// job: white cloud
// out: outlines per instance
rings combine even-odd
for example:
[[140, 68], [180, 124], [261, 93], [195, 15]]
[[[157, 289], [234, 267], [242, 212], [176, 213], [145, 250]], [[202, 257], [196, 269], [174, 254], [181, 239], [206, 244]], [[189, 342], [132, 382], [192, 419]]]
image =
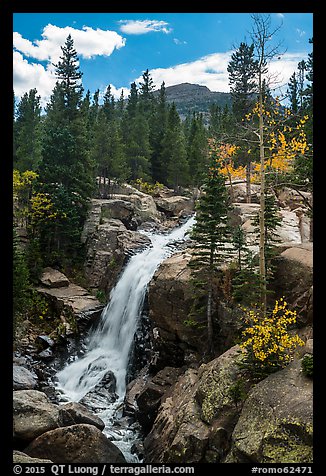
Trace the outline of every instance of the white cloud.
[[115, 31], [96, 29], [87, 26], [83, 26], [81, 30], [69, 26], [62, 28], [49, 24], [43, 30], [41, 40], [32, 41], [23, 38], [19, 33], [14, 32], [13, 39], [13, 46], [26, 56], [35, 58], [41, 61], [47, 60], [50, 61], [57, 61], [62, 52], [60, 47], [64, 44], [69, 33], [74, 41], [74, 46], [79, 56], [88, 59], [98, 55], [105, 56], [110, 56], [115, 49], [119, 49], [125, 45], [126, 40]]
[[51, 64], [46, 68], [41, 64], [33, 62], [29, 63], [20, 52], [14, 51], [13, 56], [13, 85], [16, 97], [21, 97], [23, 94], [31, 89], [36, 88], [38, 93], [41, 97], [41, 103], [44, 107], [55, 85], [56, 80], [53, 69]]
[[[156, 88], [160, 87], [164, 80], [165, 86], [169, 86], [187, 82], [207, 86], [211, 91], [226, 92], [230, 92], [229, 81], [229, 75], [227, 71], [227, 67], [233, 51], [222, 53], [214, 53], [189, 63], [180, 64], [167, 68], [158, 68], [150, 70], [150, 73]], [[307, 56], [305, 53], [298, 53], [294, 54], [288, 53], [270, 63], [269, 70], [269, 74], [274, 82], [270, 86], [272, 89], [286, 86], [293, 72], [297, 70], [298, 63]], [[142, 77], [138, 77], [135, 81], [137, 83], [142, 81]]]
[[[225, 53], [215, 53], [201, 58], [193, 62], [180, 64], [167, 68], [157, 68], [150, 71], [154, 84], [158, 89], [164, 80], [166, 86], [188, 82], [207, 86], [211, 90], [225, 92], [229, 90], [228, 83], [228, 79], [227, 66], [232, 52], [227, 52]], [[137, 81], [141, 81], [141, 77], [136, 80]]]
[[119, 22], [121, 25], [120, 29], [123, 33], [127, 34], [136, 35], [145, 34], [151, 32], [158, 32], [169, 33], [173, 30], [168, 27], [168, 23], [164, 21], [152, 20], [120, 20]]
[[289, 80], [293, 73], [297, 71], [299, 62], [304, 59], [305, 61], [307, 58], [307, 53], [301, 52], [303, 53], [286, 53], [277, 59], [273, 60], [270, 64], [269, 71], [273, 78], [275, 78], [274, 83], [274, 88], [283, 88], [285, 93]]
[[[19, 97], [25, 92], [32, 88], [36, 88], [41, 96], [43, 104], [47, 101], [55, 84], [54, 68], [52, 63], [56, 64], [62, 54], [61, 46], [65, 43], [67, 37], [70, 33], [74, 42], [74, 47], [79, 57], [86, 59], [90, 59], [96, 56], [109, 56], [113, 53], [115, 49], [119, 49], [125, 46], [126, 39], [114, 31], [97, 29], [85, 26], [81, 29], [76, 29], [69, 26], [62, 28], [49, 24], [43, 28], [42, 40], [31, 41], [22, 37], [20, 33], [14, 31], [13, 36], [14, 55], [13, 60], [13, 74], [15, 94]], [[29, 57], [38, 61], [45, 62], [45, 66], [36, 62], [28, 62]]]

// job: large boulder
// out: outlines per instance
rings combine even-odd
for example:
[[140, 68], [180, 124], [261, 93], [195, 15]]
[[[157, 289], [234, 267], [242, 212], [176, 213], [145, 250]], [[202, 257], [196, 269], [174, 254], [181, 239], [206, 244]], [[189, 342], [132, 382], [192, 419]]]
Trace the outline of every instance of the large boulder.
[[75, 424], [84, 423], [93, 425], [101, 430], [105, 427], [104, 422], [81, 403], [69, 403], [61, 405], [52, 403], [45, 393], [35, 390], [21, 390], [13, 392], [13, 419], [14, 435], [16, 439], [26, 441], [31, 441], [42, 434], [59, 427], [68, 426]]
[[238, 364], [242, 358], [237, 345], [207, 364], [203, 364], [197, 369], [189, 368], [163, 396], [159, 410], [152, 429], [145, 439], [145, 461], [159, 463], [188, 463], [219, 462], [229, 449], [228, 443], [243, 403], [239, 395], [245, 394], [251, 386], [250, 382], [245, 379]]
[[159, 211], [162, 211], [165, 215], [169, 217], [178, 216], [181, 214], [185, 215], [193, 212], [194, 206], [194, 201], [192, 198], [181, 196], [172, 196], [168, 197], [164, 197], [154, 198], [157, 207]]
[[93, 425], [97, 427], [98, 429], [103, 430], [105, 426], [103, 420], [93, 413], [86, 407], [80, 403], [74, 402], [70, 402], [65, 404], [61, 404], [59, 409], [61, 420], [61, 426], [70, 426], [76, 424], [84, 423]]
[[69, 286], [69, 279], [62, 273], [55, 269], [48, 267], [43, 269], [43, 271], [40, 278], [40, 282], [45, 286], [52, 288], [56, 288]]
[[37, 376], [31, 372], [26, 368], [20, 365], [13, 365], [13, 389], [16, 390], [29, 390], [34, 389], [37, 387], [38, 383]]
[[239, 419], [232, 434], [232, 450], [224, 462], [231, 463], [255, 462], [262, 463], [311, 463], [313, 447], [312, 435], [313, 427], [313, 382], [301, 372], [300, 360], [295, 360], [288, 367], [269, 376], [254, 387], [251, 391], [244, 405]]
[[19, 440], [30, 441], [37, 437], [43, 433], [61, 426], [61, 421], [60, 417], [59, 406], [51, 403], [45, 393], [35, 390], [18, 390], [13, 392], [13, 421], [14, 437]]
[[55, 463], [125, 463], [125, 458], [119, 449], [112, 443], [107, 438], [99, 429], [92, 425], [84, 424], [77, 424], [52, 430], [43, 434], [30, 443], [23, 451], [32, 457], [49, 459]]

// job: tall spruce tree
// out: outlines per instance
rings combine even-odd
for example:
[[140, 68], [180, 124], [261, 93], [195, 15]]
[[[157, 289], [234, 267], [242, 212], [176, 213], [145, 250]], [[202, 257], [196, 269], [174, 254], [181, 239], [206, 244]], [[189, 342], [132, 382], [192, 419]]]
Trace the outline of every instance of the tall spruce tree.
[[290, 78], [289, 80], [287, 92], [289, 98], [291, 111], [294, 115], [298, 113], [299, 105], [299, 92], [298, 83], [295, 71]]
[[15, 168], [22, 172], [28, 170], [36, 170], [41, 160], [42, 142], [42, 131], [40, 97], [35, 88], [24, 94], [20, 100], [17, 106], [16, 120], [14, 126], [14, 168]]
[[254, 58], [254, 44], [248, 45], [241, 41], [239, 48], [231, 55], [231, 59], [228, 65], [227, 70], [229, 74], [229, 81], [232, 100], [232, 106], [233, 112], [237, 120], [241, 121], [244, 116], [254, 104], [257, 92], [257, 85], [255, 79], [257, 72], [257, 62]]
[[207, 324], [207, 353], [211, 354], [213, 350], [213, 287], [214, 277], [216, 276], [217, 266], [223, 262], [225, 258], [225, 244], [229, 241], [230, 233], [227, 223], [227, 215], [229, 206], [227, 193], [224, 176], [220, 172], [220, 168], [219, 161], [212, 155], [210, 166], [203, 186], [204, 192], [201, 196], [197, 204], [196, 211], [196, 221], [191, 234], [191, 237], [194, 242], [193, 249], [193, 258], [190, 263], [192, 270], [192, 280], [195, 288], [194, 297], [194, 303], [191, 315], [195, 317], [199, 320], [205, 315]]
[[186, 146], [184, 133], [180, 117], [173, 102], [169, 107], [168, 114], [166, 135], [163, 140], [163, 147], [162, 154], [163, 162], [166, 166], [166, 180], [164, 184], [175, 189], [175, 191], [178, 191], [180, 186], [186, 186], [189, 182], [189, 169], [186, 157]]
[[157, 102], [155, 105], [151, 122], [151, 134], [150, 138], [152, 151], [151, 158], [151, 171], [153, 182], [166, 183], [166, 165], [164, 162], [164, 158], [162, 154], [163, 150], [163, 144], [164, 138], [167, 132], [168, 106], [167, 108], [165, 84], [164, 81], [161, 85]]
[[[256, 77], [258, 69], [258, 63], [254, 56], [254, 44], [249, 45], [244, 42], [241, 42], [239, 48], [232, 54], [231, 59], [228, 65], [227, 70], [229, 74], [229, 81], [232, 100], [232, 108], [235, 119], [238, 124], [240, 124], [245, 115], [250, 111], [257, 97], [257, 86]], [[251, 155], [244, 153], [242, 155], [242, 162], [246, 165], [247, 177], [246, 175], [247, 191], [246, 198], [247, 202], [251, 202]]]
[[58, 218], [55, 228], [56, 241], [48, 237], [47, 250], [59, 252], [67, 258], [72, 258], [79, 254], [80, 244], [79, 240], [89, 201], [95, 186], [93, 164], [90, 159], [87, 129], [87, 115], [85, 111], [86, 102], [82, 105], [82, 87], [81, 80], [82, 74], [79, 70], [79, 64], [77, 54], [73, 47], [73, 41], [70, 34], [62, 48], [62, 55], [56, 67], [57, 81], [46, 109], [47, 114], [44, 123], [44, 134], [42, 160], [39, 169], [42, 193], [48, 193], [57, 211]]
[[187, 147], [187, 159], [191, 183], [196, 186], [201, 186], [207, 169], [208, 157], [208, 141], [207, 132], [204, 123], [202, 114], [194, 113], [191, 122]]

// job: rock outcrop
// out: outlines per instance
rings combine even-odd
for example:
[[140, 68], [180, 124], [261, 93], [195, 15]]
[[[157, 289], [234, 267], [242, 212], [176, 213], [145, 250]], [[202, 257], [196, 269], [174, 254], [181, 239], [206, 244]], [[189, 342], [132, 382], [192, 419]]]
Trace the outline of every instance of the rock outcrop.
[[[158, 328], [162, 334], [165, 346], [169, 348], [169, 343], [174, 344], [182, 343], [191, 349], [198, 350], [203, 346], [204, 333], [199, 331], [187, 323], [193, 297], [190, 282], [190, 276], [191, 272], [188, 265], [192, 255], [186, 251], [175, 254], [169, 258], [163, 261], [150, 282], [148, 294], [149, 316], [153, 326]], [[174, 366], [175, 352], [171, 350], [171, 362], [165, 361], [165, 366]]]
[[144, 441], [146, 462], [169, 463], [312, 463], [312, 424], [313, 414], [312, 381], [301, 372], [301, 359], [294, 360], [288, 367], [273, 374], [256, 384], [248, 378], [239, 365], [242, 358], [236, 345], [216, 359], [195, 369], [188, 369], [164, 395], [152, 428]]
[[14, 436], [16, 440], [31, 441], [42, 434], [56, 428], [74, 424], [87, 423], [95, 426], [101, 430], [105, 427], [102, 420], [91, 412], [83, 405], [79, 403], [70, 403], [59, 405], [51, 402], [45, 393], [37, 390], [22, 390], [13, 392], [13, 416]]
[[30, 389], [28, 390], [34, 389], [37, 387], [38, 383], [37, 376], [33, 373], [29, 371], [26, 367], [19, 365], [13, 365], [13, 389], [16, 390], [25, 390]]
[[269, 376], [254, 387], [249, 394], [232, 435], [232, 450], [224, 462], [231, 463], [255, 462], [264, 463], [311, 463], [313, 459], [312, 449], [313, 445], [312, 437], [313, 427], [313, 390], [312, 380], [304, 376], [300, 367], [300, 360], [294, 360], [288, 367]]
[[[99, 289], [103, 291], [108, 295], [124, 265], [126, 258], [132, 253], [149, 245], [150, 239], [135, 230], [139, 224], [149, 220], [158, 221], [158, 213], [150, 195], [141, 194], [141, 198], [137, 195], [129, 195], [118, 199], [92, 200], [91, 206], [88, 217], [85, 223], [82, 238], [87, 248], [85, 267], [85, 274], [90, 288]], [[134, 205], [139, 202], [138, 207]]]
[[206, 364], [201, 365], [198, 369], [189, 368], [165, 394], [160, 407], [152, 429], [144, 440], [146, 462], [169, 463], [221, 462], [222, 457], [226, 454], [229, 448], [229, 440], [238, 417], [242, 404], [241, 399], [236, 399], [232, 389], [236, 388], [240, 379], [243, 385], [243, 392], [248, 391], [251, 384], [242, 377], [242, 373], [237, 363], [242, 356], [238, 353], [239, 347], [233, 347], [221, 356]]
[[99, 429], [92, 425], [84, 424], [77, 424], [48, 431], [37, 438], [25, 448], [24, 452], [34, 458], [45, 458], [50, 460], [55, 463], [125, 463], [125, 458], [119, 449], [114, 445], [107, 438]]
[[14, 444], [18, 446], [19, 450], [23, 449], [23, 453], [18, 451], [14, 452], [14, 461], [21, 462], [91, 463], [122, 463], [126, 460], [121, 452], [102, 432], [105, 426], [104, 422], [95, 414], [82, 404], [73, 402], [59, 405], [50, 402], [45, 393], [35, 390], [18, 390], [13, 392], [13, 416]]
[[285, 296], [287, 300], [298, 311], [298, 324], [303, 325], [312, 324], [313, 304], [313, 243], [304, 243], [296, 246], [286, 245], [284, 250], [280, 249], [280, 254], [273, 260], [274, 266], [274, 276], [271, 285], [277, 296]]

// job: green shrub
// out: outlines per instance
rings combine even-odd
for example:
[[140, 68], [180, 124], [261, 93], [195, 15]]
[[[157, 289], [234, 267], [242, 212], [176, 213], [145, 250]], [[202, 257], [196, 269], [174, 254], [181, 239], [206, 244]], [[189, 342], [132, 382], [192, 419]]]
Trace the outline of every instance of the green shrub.
[[301, 362], [301, 368], [304, 374], [308, 377], [312, 378], [313, 376], [313, 355], [311, 354], [305, 354]]

